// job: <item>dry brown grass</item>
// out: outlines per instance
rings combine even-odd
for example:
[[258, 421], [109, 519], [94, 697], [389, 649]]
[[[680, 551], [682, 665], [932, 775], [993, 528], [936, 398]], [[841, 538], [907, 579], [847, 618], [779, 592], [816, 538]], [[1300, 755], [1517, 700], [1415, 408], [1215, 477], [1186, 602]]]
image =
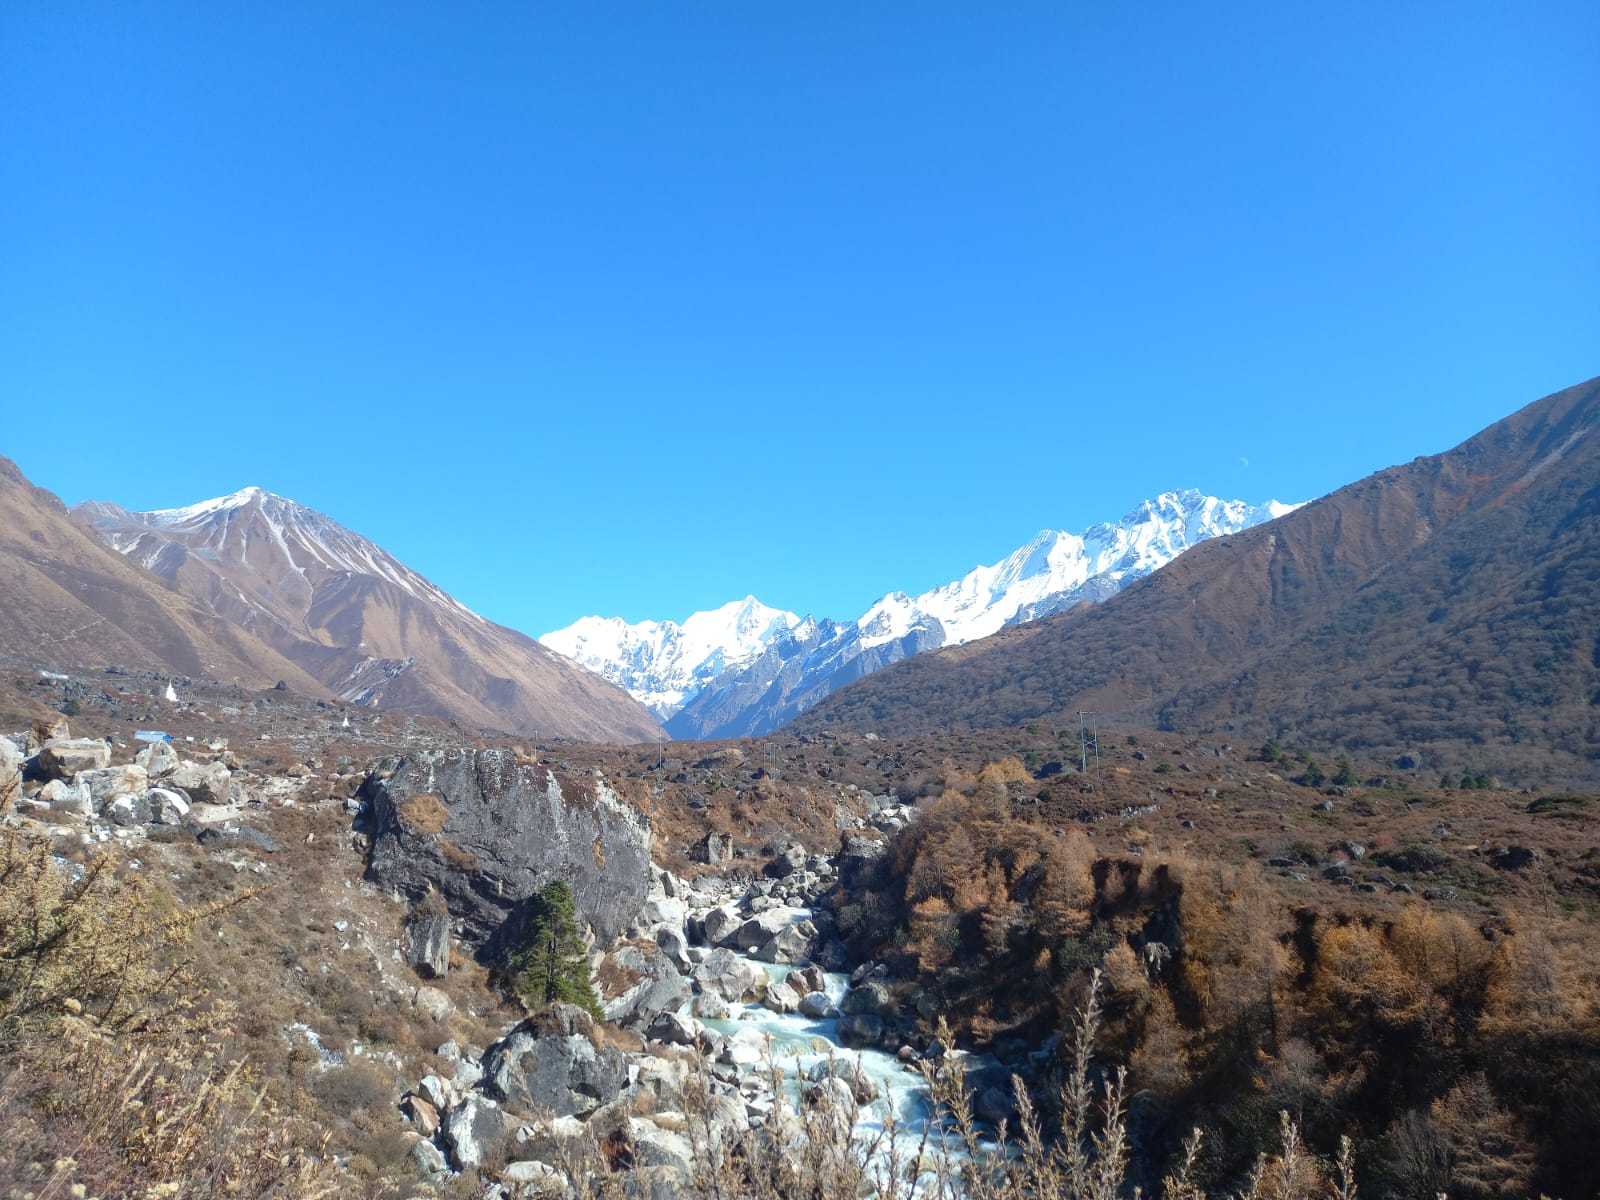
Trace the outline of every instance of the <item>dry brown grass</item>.
[[399, 806], [398, 813], [402, 824], [410, 831], [436, 835], [443, 831], [448, 821], [449, 811], [441, 796], [435, 793], [419, 793], [408, 798]]

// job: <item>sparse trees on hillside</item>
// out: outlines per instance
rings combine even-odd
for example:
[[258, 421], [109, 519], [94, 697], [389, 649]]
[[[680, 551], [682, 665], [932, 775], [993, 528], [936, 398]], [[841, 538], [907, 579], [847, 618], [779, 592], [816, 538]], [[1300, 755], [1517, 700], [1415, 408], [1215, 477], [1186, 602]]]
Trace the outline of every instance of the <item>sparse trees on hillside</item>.
[[559, 1002], [577, 1005], [600, 1017], [600, 1005], [591, 979], [587, 951], [580, 933], [571, 888], [559, 879], [547, 885], [531, 899], [522, 946], [511, 958], [510, 973], [515, 993], [534, 1011]]

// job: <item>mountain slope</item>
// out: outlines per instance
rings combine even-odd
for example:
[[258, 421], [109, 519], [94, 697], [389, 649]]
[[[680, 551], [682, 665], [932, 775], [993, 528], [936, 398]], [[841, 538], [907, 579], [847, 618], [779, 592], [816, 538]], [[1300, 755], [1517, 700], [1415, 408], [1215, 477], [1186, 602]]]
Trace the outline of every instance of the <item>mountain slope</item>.
[[253, 488], [183, 508], [140, 513], [99, 501], [76, 506], [74, 517], [116, 551], [275, 649], [346, 701], [448, 717], [471, 726], [525, 733], [620, 741], [645, 740], [661, 732], [653, 716], [625, 693], [521, 634], [480, 617], [377, 545], [302, 504]]
[[51, 493], [30, 484], [11, 460], [0, 457], [0, 655], [29, 663], [84, 667], [120, 665], [217, 679], [250, 687], [268, 687], [281, 680], [305, 694], [322, 697], [331, 693], [318, 681], [275, 650], [205, 607], [170, 591], [158, 578], [114, 553], [72, 521], [65, 506]]
[[1269, 520], [1294, 508], [1273, 502], [1258, 507], [1188, 491], [1166, 493], [1135, 508], [1116, 523], [1101, 523], [1079, 534], [1047, 529], [997, 563], [979, 566], [961, 578], [913, 597], [899, 591], [885, 595], [854, 621], [804, 619], [760, 605], [753, 597], [687, 619], [683, 624], [587, 618], [541, 639], [625, 687], [667, 719], [668, 732], [678, 738], [718, 738], [761, 734], [783, 725], [841, 687], [906, 657], [987, 636], [1002, 628], [1106, 596], [1154, 570], [1197, 542]]
[[900, 731], [997, 726], [1088, 708], [1182, 730], [1226, 729], [1379, 755], [1428, 747], [1434, 761], [1531, 769], [1536, 758], [1554, 750], [1568, 777], [1600, 778], [1600, 380], [1591, 381], [1538, 401], [1450, 451], [1377, 473], [1265, 526], [1205, 543], [1107, 602], [913, 660], [834, 696], [801, 722], [807, 728], [850, 727]]

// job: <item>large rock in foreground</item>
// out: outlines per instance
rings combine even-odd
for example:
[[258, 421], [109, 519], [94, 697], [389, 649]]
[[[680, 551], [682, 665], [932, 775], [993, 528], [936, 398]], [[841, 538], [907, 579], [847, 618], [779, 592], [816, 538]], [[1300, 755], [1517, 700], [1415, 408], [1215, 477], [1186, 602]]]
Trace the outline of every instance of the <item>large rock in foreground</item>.
[[570, 1005], [560, 1004], [521, 1023], [484, 1052], [482, 1090], [523, 1112], [561, 1116], [586, 1114], [618, 1097], [628, 1080], [628, 1060], [618, 1049], [599, 1043], [594, 1022], [587, 1013]]
[[360, 793], [370, 807], [371, 847], [367, 875], [417, 902], [436, 890], [459, 925], [462, 943], [488, 957], [514, 947], [528, 898], [557, 878], [571, 886], [579, 915], [606, 944], [630, 927], [649, 894], [651, 837], [647, 822], [597, 777], [560, 776], [545, 766], [520, 761], [512, 750], [439, 750], [383, 761], [369, 775]]

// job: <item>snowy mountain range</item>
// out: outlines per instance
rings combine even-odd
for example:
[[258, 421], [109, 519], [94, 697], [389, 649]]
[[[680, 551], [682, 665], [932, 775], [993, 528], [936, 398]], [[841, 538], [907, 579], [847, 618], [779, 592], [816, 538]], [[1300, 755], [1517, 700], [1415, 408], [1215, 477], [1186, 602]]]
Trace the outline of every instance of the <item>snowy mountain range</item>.
[[546, 634], [539, 641], [618, 684], [663, 718], [670, 716], [720, 676], [759, 657], [770, 644], [802, 623], [798, 615], [768, 607], [751, 595], [711, 610], [695, 613], [682, 622], [648, 620], [630, 624], [621, 619], [587, 616], [563, 629]]
[[1083, 602], [1102, 600], [1164, 565], [1196, 543], [1275, 519], [1299, 506], [1272, 501], [1254, 506], [1185, 489], [1146, 500], [1115, 523], [1101, 523], [1079, 533], [1045, 530], [995, 564], [979, 566], [957, 580], [915, 596], [891, 591], [852, 622], [818, 619], [768, 607], [751, 596], [677, 622], [586, 617], [539, 640], [622, 687], [666, 720], [667, 731], [680, 739], [752, 736], [775, 729], [846, 684], [912, 654], [983, 638], [1007, 626], [1042, 617]]

